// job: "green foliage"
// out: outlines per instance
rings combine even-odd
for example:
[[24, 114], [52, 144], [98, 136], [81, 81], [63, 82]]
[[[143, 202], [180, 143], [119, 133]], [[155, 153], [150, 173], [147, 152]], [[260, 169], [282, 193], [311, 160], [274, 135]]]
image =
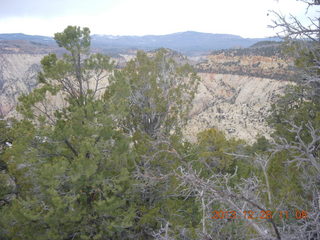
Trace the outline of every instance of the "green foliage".
[[[242, 160], [238, 160], [233, 154], [237, 152], [239, 153], [244, 151], [243, 147], [244, 143], [243, 141], [234, 139], [227, 140], [224, 133], [216, 129], [212, 128], [204, 131], [198, 134], [198, 161], [200, 162], [195, 165], [199, 165], [198, 169], [206, 169], [207, 174], [211, 175], [213, 173], [229, 173], [233, 174], [236, 168], [242, 165]], [[242, 170], [246, 171], [246, 170], [241, 168], [241, 172]]]
[[289, 165], [287, 164], [287, 160], [291, 157], [288, 153], [283, 151], [278, 153], [272, 158], [268, 169], [268, 173], [270, 181], [270, 185], [272, 193], [274, 197], [274, 204], [276, 205], [282, 203], [286, 203], [287, 207], [294, 208], [294, 206], [302, 206], [302, 200], [304, 197], [303, 190], [301, 186], [300, 177], [301, 173], [297, 167], [297, 166], [293, 164]]
[[305, 126], [308, 123], [312, 123], [315, 128], [320, 127], [320, 120], [319, 115], [320, 111], [319, 98], [308, 95], [309, 90], [307, 87], [299, 86], [294, 86], [292, 87], [288, 87], [286, 95], [279, 100], [276, 105], [273, 105], [272, 115], [270, 117], [268, 121], [271, 126], [274, 127], [275, 131], [274, 136], [281, 136], [285, 138], [289, 141], [293, 141], [295, 137], [295, 133], [291, 132], [292, 124], [298, 126], [302, 125], [304, 127], [302, 137], [303, 135], [303, 140], [308, 141], [310, 138], [307, 133]]
[[[27, 126], [31, 122], [23, 122], [17, 125], [13, 130], [20, 135], [14, 143], [13, 147], [5, 152], [5, 159], [10, 172], [14, 175], [19, 186], [19, 193], [17, 199], [12, 201], [11, 205], [4, 207], [0, 221], [2, 228], [8, 229], [7, 235], [15, 239], [67, 239], [71, 238], [78, 239], [98, 239], [102, 236], [108, 236], [117, 239], [121, 239], [122, 233], [131, 228], [135, 216], [134, 205], [131, 201], [132, 197], [132, 188], [134, 181], [131, 176], [133, 165], [133, 155], [130, 150], [128, 139], [119, 131], [115, 127], [112, 121], [104, 110], [104, 103], [97, 101], [92, 101], [81, 107], [74, 107], [71, 112], [57, 120], [57, 124], [53, 128], [35, 129]], [[26, 129], [21, 133], [22, 128]]]
[[111, 101], [116, 109], [124, 110], [126, 114], [123, 124], [131, 133], [138, 131], [146, 133], [154, 138], [159, 137], [159, 135], [167, 136], [173, 132], [178, 134], [180, 126], [185, 122], [191, 106], [191, 102], [194, 97], [197, 85], [198, 79], [195, 73], [189, 65], [180, 65], [170, 58], [168, 50], [162, 49], [150, 56], [141, 51], [138, 52], [136, 59], [130, 61], [121, 72], [115, 72], [114, 76], [110, 79], [110, 86], [105, 95], [106, 101]]
[[[138, 52], [136, 60], [130, 62], [126, 68], [111, 75], [110, 86], [102, 100], [97, 92], [104, 89], [98, 84], [114, 69], [109, 57], [99, 54], [89, 55], [90, 40], [89, 29], [69, 26], [65, 31], [54, 35], [59, 46], [63, 47], [70, 52], [60, 59], [53, 53], [41, 59], [42, 69], [38, 76], [41, 86], [28, 95], [21, 96], [18, 111], [25, 117], [19, 121], [15, 121], [10, 130], [13, 146], [1, 155], [1, 159], [18, 188], [10, 202], [1, 207], [0, 222], [1, 235], [6, 239], [151, 239], [151, 233], [160, 227], [162, 219], [173, 223], [175, 234], [179, 234], [181, 228], [186, 228], [193, 237], [200, 221], [198, 207], [194, 199], [185, 200], [177, 193], [178, 181], [170, 172], [179, 166], [180, 156], [187, 153], [190, 146], [185, 147], [179, 134], [179, 130], [186, 118], [194, 96], [198, 78], [189, 65], [180, 65], [169, 58], [167, 50], [161, 50], [150, 57], [146, 53]], [[59, 93], [67, 107], [57, 106], [55, 112], [50, 112], [45, 106], [47, 96], [55, 96]], [[1, 188], [1, 196], [12, 193], [11, 188]], [[2, 181], [8, 181], [7, 176], [1, 176]]]
[[[40, 121], [42, 120], [44, 116], [50, 118], [49, 113], [37, 106], [38, 103], [41, 102], [45, 101], [48, 96], [49, 93], [52, 97], [52, 95], [56, 95], [60, 89], [59, 87], [46, 84], [42, 87], [33, 90], [30, 94], [26, 95], [21, 95], [19, 98], [19, 104], [17, 107], [17, 111], [18, 111], [25, 117], [29, 119], [32, 119]], [[39, 112], [37, 115], [34, 110], [36, 108]]]
[[264, 153], [268, 151], [268, 150], [271, 146], [271, 145], [267, 139], [263, 136], [259, 137], [258, 137], [255, 143], [251, 146], [249, 151], [252, 153]]
[[8, 125], [8, 122], [5, 120], [0, 120], [0, 171], [6, 169], [6, 165], [4, 161], [2, 159], [2, 155], [8, 146], [7, 147], [7, 143], [11, 143], [13, 141], [12, 132]]
[[139, 181], [136, 190], [137, 221], [136, 230], [141, 239], [149, 239], [151, 230], [160, 229], [160, 224], [164, 225], [167, 220], [172, 224], [172, 231], [178, 235], [182, 227], [193, 233], [199, 222], [199, 211], [194, 199], [184, 200], [177, 191], [179, 183], [171, 170], [178, 168], [184, 155], [188, 152], [183, 143], [180, 129], [185, 124], [197, 86], [199, 80], [194, 71], [189, 65], [183, 65], [171, 59], [169, 50], [162, 49], [153, 53], [138, 52], [136, 58], [128, 63], [124, 69], [115, 72], [110, 79], [110, 84], [104, 96], [104, 101], [110, 103], [110, 111], [116, 112], [113, 117], [123, 131], [132, 136], [132, 141], [136, 157], [136, 176]]
[[53, 36], [59, 46], [60, 47], [64, 47], [64, 48], [72, 53], [72, 55], [77, 55], [80, 53], [85, 53], [89, 51], [90, 43], [90, 32], [89, 28], [85, 28], [81, 29], [80, 27], [76, 26], [69, 26], [61, 33], [57, 33]]
[[38, 75], [38, 80], [42, 85], [30, 95], [21, 98], [22, 106], [18, 108], [25, 116], [32, 117], [34, 108], [48, 119], [48, 113], [43, 113], [47, 109], [42, 109], [39, 105], [43, 100], [49, 96], [53, 96], [60, 92], [69, 105], [84, 105], [91, 98], [98, 97], [105, 88], [106, 83], [102, 84], [103, 81], [106, 81], [107, 75], [113, 70], [114, 64], [107, 55], [98, 54], [90, 54], [90, 31], [87, 27], [82, 29], [79, 27], [73, 26], [69, 26], [61, 33], [55, 33], [55, 39], [60, 47], [64, 47], [68, 52], [68, 54], [64, 54], [62, 59], [58, 59], [57, 54], [50, 54], [44, 57], [41, 61], [42, 70]]
[[[319, 161], [319, 150], [317, 141], [315, 142], [309, 127], [316, 129], [320, 129], [320, 110], [319, 85], [317, 81], [311, 81], [307, 84], [299, 84], [295, 86], [288, 87], [284, 96], [273, 106], [272, 113], [268, 121], [271, 126], [275, 129], [273, 136], [277, 144], [282, 144], [286, 142], [288, 146], [295, 146], [290, 151], [282, 150], [273, 156], [268, 172], [272, 180], [271, 185], [276, 201], [283, 201], [290, 206], [302, 206], [306, 208], [310, 207], [312, 192], [316, 189], [311, 189], [310, 179], [317, 178], [314, 168], [307, 161], [303, 163], [295, 160], [305, 154], [297, 147], [302, 143], [306, 150], [310, 144], [314, 144], [313, 150], [307, 153], [315, 157], [315, 161]], [[287, 53], [295, 57], [295, 66], [307, 73], [309, 79], [319, 77], [319, 71], [317, 66], [319, 59], [319, 42], [304, 42], [294, 41], [288, 43], [286, 47]], [[302, 78], [300, 82], [306, 81]], [[310, 186], [310, 189], [304, 186]]]
[[[133, 188], [135, 180], [131, 177], [134, 166], [134, 154], [130, 146], [129, 138], [123, 134], [112, 119], [112, 113], [108, 109], [108, 103], [93, 98], [100, 86], [96, 85], [89, 89], [86, 84], [95, 76], [100, 79], [106, 71], [112, 71], [112, 64], [109, 57], [99, 54], [88, 56], [84, 61], [80, 59], [84, 53], [88, 53], [90, 43], [89, 30], [76, 27], [68, 27], [63, 33], [54, 35], [58, 44], [70, 51], [71, 55], [66, 55], [60, 60], [53, 53], [45, 57], [41, 62], [43, 69], [38, 78], [44, 84], [39, 88], [35, 89], [30, 95], [19, 98], [21, 102], [18, 109], [26, 118], [15, 122], [10, 130], [13, 141], [13, 146], [5, 151], [1, 158], [19, 188], [12, 201], [1, 208], [0, 221], [1, 235], [9, 239], [121, 239], [125, 238], [129, 239], [135, 216], [135, 205], [132, 200], [134, 195]], [[57, 111], [51, 116], [37, 105], [45, 100], [48, 93], [55, 95], [59, 90], [64, 92], [68, 106]], [[1, 139], [7, 140], [6, 133], [1, 131]], [[11, 189], [1, 189], [1, 196]], [[54, 120], [48, 124], [43, 118], [48, 118]], [[35, 112], [41, 110], [42, 118]], [[37, 120], [37, 123], [26, 119]], [[1, 180], [6, 181], [1, 174]]]
[[320, 73], [319, 69], [317, 67], [317, 63], [319, 62], [320, 58], [320, 53], [319, 42], [299, 41], [294, 41], [290, 40], [292, 41], [287, 41], [284, 46], [284, 52], [288, 55], [294, 58], [294, 63], [297, 68], [301, 70], [305, 71], [310, 75], [319, 75]]

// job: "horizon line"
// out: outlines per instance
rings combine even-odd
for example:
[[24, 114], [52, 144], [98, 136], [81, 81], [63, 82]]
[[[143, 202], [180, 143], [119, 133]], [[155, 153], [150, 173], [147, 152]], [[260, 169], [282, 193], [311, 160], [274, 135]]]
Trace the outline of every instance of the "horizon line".
[[[128, 35], [124, 34], [122, 35], [108, 34], [104, 34], [96, 33], [89, 35], [92, 36], [104, 36], [123, 37], [137, 37], [156, 36], [163, 36], [176, 34], [189, 33], [187, 32], [204, 34], [221, 35], [227, 35], [240, 37], [246, 39], [254, 39], [273, 38], [281, 38], [278, 36], [274, 36], [254, 37], [244, 37], [240, 35], [229, 33], [217, 33], [203, 32], [192, 30], [186, 30], [188, 31], [183, 31], [175, 32], [164, 34], [154, 34], [134, 35]], [[16, 32], [10, 33], [6, 32], [4, 33], [0, 33], [0, 35], [9, 35], [20, 34], [28, 36], [36, 36], [43, 37], [54, 38], [54, 36], [43, 35], [37, 34], [29, 34], [21, 32]]]

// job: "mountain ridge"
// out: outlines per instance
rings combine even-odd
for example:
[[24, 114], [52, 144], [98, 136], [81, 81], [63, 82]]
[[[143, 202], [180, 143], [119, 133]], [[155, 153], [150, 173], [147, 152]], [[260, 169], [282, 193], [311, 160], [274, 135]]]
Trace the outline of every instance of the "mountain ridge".
[[[183, 32], [180, 32], [162, 35], [148, 35], [140, 36], [120, 35], [116, 36], [112, 35], [102, 35], [94, 34], [91, 36], [92, 40], [92, 47], [101, 49], [103, 52], [108, 53], [112, 52], [119, 53], [132, 49], [139, 49], [148, 51], [160, 48], [168, 48], [182, 53], [189, 56], [202, 55], [214, 50], [237, 48], [245, 48], [261, 41], [280, 41], [280, 39], [274, 37], [266, 38], [244, 38], [239, 35], [206, 33], [193, 31], [187, 31]], [[50, 46], [57, 46], [52, 36], [51, 37], [36, 35], [29, 35], [21, 33], [0, 34], [0, 41], [23, 40], [43, 44]]]

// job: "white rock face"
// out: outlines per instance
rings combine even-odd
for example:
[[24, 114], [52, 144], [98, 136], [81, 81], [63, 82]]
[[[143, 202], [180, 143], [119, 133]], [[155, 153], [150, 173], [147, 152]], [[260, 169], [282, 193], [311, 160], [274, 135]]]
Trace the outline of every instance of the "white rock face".
[[44, 55], [18, 54], [0, 54], [0, 115], [6, 115], [14, 110], [19, 96], [22, 94], [30, 92], [36, 85], [36, 78], [37, 74], [40, 69], [40, 61]]
[[266, 117], [268, 116], [271, 105], [276, 99], [278, 95], [282, 93], [286, 85], [291, 84], [288, 82], [269, 79], [235, 75], [225, 74], [203, 73], [199, 73], [201, 80], [194, 102], [190, 120], [185, 131], [186, 138], [192, 141], [196, 140], [197, 133], [211, 127], [215, 127], [226, 132], [228, 136], [246, 140], [247, 142], [252, 143], [256, 139], [257, 135], [262, 135], [269, 137], [271, 129], [266, 124]]

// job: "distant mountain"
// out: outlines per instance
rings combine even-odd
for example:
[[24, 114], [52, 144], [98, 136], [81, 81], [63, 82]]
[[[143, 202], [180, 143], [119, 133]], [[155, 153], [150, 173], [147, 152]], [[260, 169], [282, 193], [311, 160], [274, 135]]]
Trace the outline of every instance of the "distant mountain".
[[99, 35], [93, 35], [92, 40], [93, 46], [108, 50], [109, 49], [137, 49], [150, 50], [162, 47], [169, 48], [187, 55], [197, 55], [207, 53], [213, 50], [236, 48], [245, 48], [261, 41], [280, 41], [276, 38], [243, 38], [237, 35], [204, 33], [190, 31], [186, 32], [176, 33], [165, 35], [157, 35], [135, 36], [121, 36]]
[[[159, 48], [169, 48], [187, 55], [201, 55], [210, 52], [214, 50], [234, 48], [246, 48], [260, 41], [280, 41], [276, 38], [243, 38], [237, 35], [204, 33], [191, 31], [183, 32], [164, 35], [129, 36], [96, 35], [92, 35], [92, 47], [100, 49], [107, 53], [120, 53], [132, 49], [153, 50]], [[27, 35], [19, 33], [14, 34], [0, 34], [0, 40], [24, 40], [49, 45], [54, 45], [55, 43], [53, 38], [49, 37], [33, 35]]]
[[275, 56], [278, 58], [286, 59], [288, 57], [283, 51], [282, 43], [278, 41], [260, 41], [247, 48], [225, 49], [212, 51], [211, 55], [216, 55], [223, 54], [226, 56], [233, 56], [231, 57], [240, 56], [259, 56], [270, 57]]
[[51, 37], [35, 35], [28, 35], [20, 33], [15, 33], [11, 34], [0, 34], [0, 40], [23, 40], [45, 44], [54, 44], [55, 42], [53, 38]]

